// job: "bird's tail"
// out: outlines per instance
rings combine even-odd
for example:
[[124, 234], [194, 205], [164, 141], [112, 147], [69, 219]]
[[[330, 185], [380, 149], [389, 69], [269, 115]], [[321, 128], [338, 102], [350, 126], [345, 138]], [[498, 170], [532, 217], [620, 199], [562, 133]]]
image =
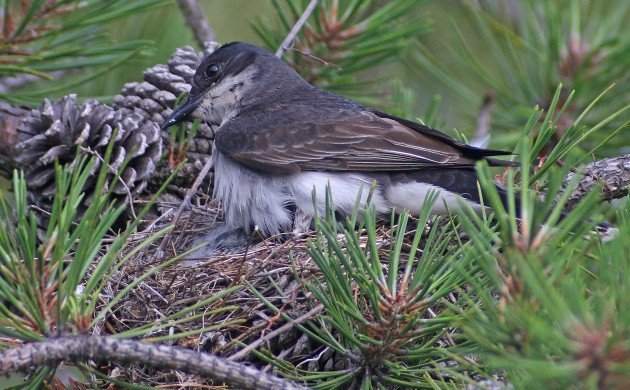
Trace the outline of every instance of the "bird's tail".
[[[469, 202], [488, 205], [488, 194], [482, 194], [485, 201], [482, 202], [478, 186], [478, 179], [475, 169], [466, 167], [468, 168], [434, 169], [428, 169], [400, 174], [391, 176], [392, 182], [418, 182], [431, 185], [449, 193], [457, 194]], [[597, 231], [603, 241], [611, 240], [618, 230], [607, 223], [601, 223], [597, 225]], [[505, 210], [509, 210], [509, 197], [507, 191], [499, 186], [495, 186]], [[521, 205], [521, 200], [519, 194], [514, 194], [514, 204], [516, 217], [520, 219], [522, 214]], [[561, 220], [566, 217], [567, 213], [563, 211], [560, 217]]]

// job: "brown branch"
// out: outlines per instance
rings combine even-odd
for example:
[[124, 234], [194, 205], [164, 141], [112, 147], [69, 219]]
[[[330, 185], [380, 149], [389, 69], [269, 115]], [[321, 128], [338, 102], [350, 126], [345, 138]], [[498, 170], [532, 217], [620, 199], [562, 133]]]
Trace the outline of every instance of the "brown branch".
[[172, 369], [211, 378], [216, 381], [226, 383], [236, 388], [249, 389], [305, 389], [303, 386], [260, 371], [251, 367], [208, 354], [177, 347], [145, 343], [139, 341], [93, 336], [75, 336], [52, 339], [41, 342], [29, 343], [19, 347], [0, 351], [0, 375], [6, 375], [19, 371], [27, 370], [34, 366], [52, 365], [64, 362], [82, 362], [86, 361], [127, 363], [142, 364], [161, 369]]
[[[187, 192], [174, 217], [172, 221], [172, 225], [176, 226], [183, 213], [186, 208], [190, 206], [190, 202], [193, 195], [194, 195], [204, 179], [208, 174], [213, 165], [214, 160], [211, 158], [207, 158], [205, 163], [203, 167], [195, 180], [190, 188]], [[166, 245], [170, 240], [172, 234], [171, 230], [162, 240], [160, 244], [159, 248], [155, 253], [160, 254]]]
[[202, 7], [197, 0], [177, 0], [179, 7], [188, 25], [192, 31], [194, 36], [201, 48], [205, 48], [207, 42], [216, 42], [216, 35], [210, 26], [208, 20]]
[[287, 50], [297, 35], [297, 34], [303, 26], [315, 8], [319, 0], [311, 0], [307, 7], [291, 29], [286, 37], [277, 50], [275, 54], [278, 58], [281, 58], [284, 51]]
[[[602, 184], [601, 199], [608, 201], [620, 198], [628, 195], [630, 186], [630, 154], [626, 154], [618, 157], [602, 159], [588, 164], [578, 171], [585, 173], [580, 182], [572, 193], [564, 209], [570, 210], [598, 184]], [[572, 172], [564, 179], [563, 187], [565, 189], [576, 173]]]

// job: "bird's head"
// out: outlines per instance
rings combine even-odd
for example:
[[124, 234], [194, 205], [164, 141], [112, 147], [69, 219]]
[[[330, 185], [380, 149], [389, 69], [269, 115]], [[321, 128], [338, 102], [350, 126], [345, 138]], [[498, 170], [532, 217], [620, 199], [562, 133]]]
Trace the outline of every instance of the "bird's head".
[[213, 124], [219, 124], [237, 114], [243, 107], [272, 102], [294, 87], [307, 83], [300, 76], [283, 62], [268, 51], [258, 46], [240, 42], [234, 42], [223, 45], [205, 58], [198, 67], [194, 76], [190, 93], [186, 102], [178, 107], [174, 111], [164, 122], [161, 127], [165, 128], [190, 119], [199, 118]]

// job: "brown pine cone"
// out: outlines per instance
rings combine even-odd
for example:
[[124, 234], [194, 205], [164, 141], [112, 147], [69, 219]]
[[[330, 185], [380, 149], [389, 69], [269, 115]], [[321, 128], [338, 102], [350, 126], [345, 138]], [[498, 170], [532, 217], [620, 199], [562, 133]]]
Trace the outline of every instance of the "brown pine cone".
[[95, 183], [107, 146], [114, 134], [114, 130], [118, 129], [109, 166], [106, 185], [118, 175], [120, 180], [111, 188], [112, 195], [121, 202], [128, 202], [130, 197], [135, 197], [145, 188], [162, 153], [162, 142], [159, 131], [159, 127], [155, 122], [145, 121], [140, 115], [133, 113], [125, 114], [92, 99], [80, 105], [76, 105], [76, 95], [70, 95], [54, 102], [46, 99], [38, 109], [34, 109], [22, 122], [17, 130], [18, 143], [16, 160], [18, 167], [24, 171], [31, 200], [36, 205], [49, 212], [55, 192], [54, 171], [54, 162], [71, 165], [79, 154], [97, 156], [97, 162], [91, 176], [86, 184], [83, 209], [91, 199], [91, 186]]

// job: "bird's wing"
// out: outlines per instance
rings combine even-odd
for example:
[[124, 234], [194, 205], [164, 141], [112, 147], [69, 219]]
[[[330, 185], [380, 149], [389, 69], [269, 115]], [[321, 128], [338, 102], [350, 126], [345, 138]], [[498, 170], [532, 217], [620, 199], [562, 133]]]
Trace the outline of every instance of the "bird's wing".
[[333, 117], [328, 110], [325, 115], [315, 107], [300, 107], [290, 106], [291, 112], [286, 112], [288, 106], [277, 106], [242, 113], [221, 126], [215, 140], [217, 148], [224, 154], [244, 165], [255, 170], [272, 173], [296, 173], [302, 171], [407, 171], [431, 167], [459, 167], [474, 166], [475, 162], [487, 156], [508, 153], [474, 148], [426, 126], [377, 112], [348, 109], [335, 110]]

